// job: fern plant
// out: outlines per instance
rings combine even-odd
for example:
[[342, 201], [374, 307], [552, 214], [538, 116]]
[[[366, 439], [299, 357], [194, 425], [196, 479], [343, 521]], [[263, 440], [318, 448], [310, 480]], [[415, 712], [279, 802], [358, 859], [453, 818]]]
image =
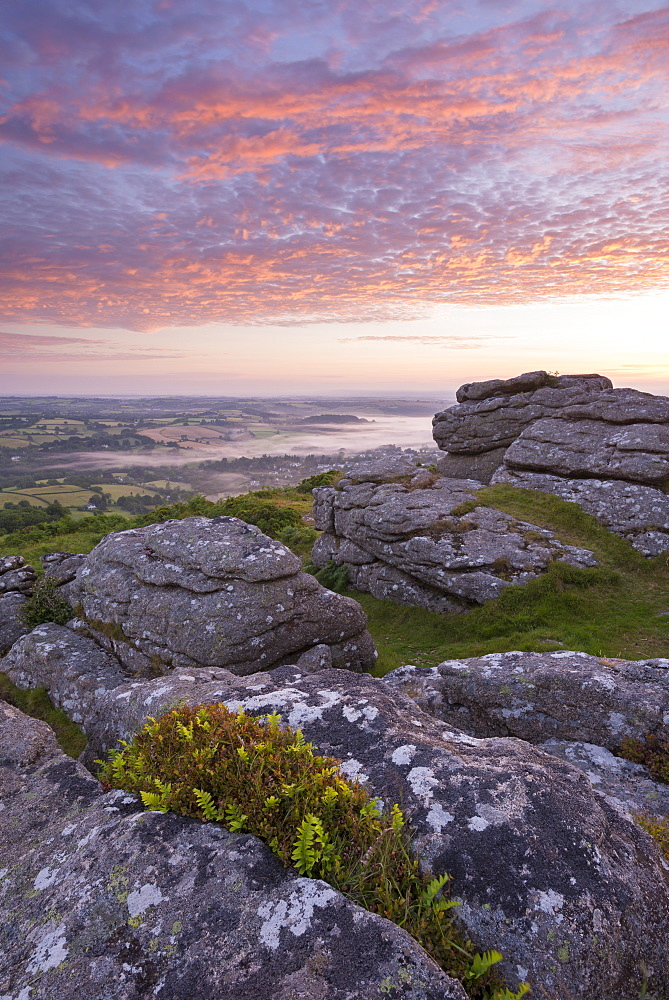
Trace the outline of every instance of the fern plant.
[[479, 955], [453, 924], [451, 911], [458, 903], [447, 898], [449, 876], [422, 872], [412, 850], [404, 816], [398, 804], [385, 811], [358, 783], [348, 780], [340, 770], [340, 760], [318, 754], [302, 733], [282, 726], [278, 713], [258, 719], [217, 704], [178, 708], [148, 722], [142, 731], [101, 763], [100, 778], [104, 785], [138, 793], [149, 810], [173, 811], [208, 822], [219, 822], [232, 832], [247, 832], [263, 838], [285, 865], [293, 865], [301, 875], [324, 879], [353, 901], [405, 928], [448, 973], [460, 979], [472, 1000], [517, 1000], [527, 991], [524, 986], [515, 994], [508, 991], [495, 975], [494, 966], [502, 958], [498, 951]]

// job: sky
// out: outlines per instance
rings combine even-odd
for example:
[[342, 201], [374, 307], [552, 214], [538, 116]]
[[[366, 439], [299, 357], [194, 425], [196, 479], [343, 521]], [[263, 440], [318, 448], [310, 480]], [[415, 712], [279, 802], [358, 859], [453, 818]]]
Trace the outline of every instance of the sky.
[[460, 383], [533, 370], [605, 373], [618, 384], [669, 394], [669, 112], [669, 5], [647, 0], [253, 0], [5, 0], [0, 27], [0, 390], [4, 394], [132, 393], [277, 394], [450, 394]]

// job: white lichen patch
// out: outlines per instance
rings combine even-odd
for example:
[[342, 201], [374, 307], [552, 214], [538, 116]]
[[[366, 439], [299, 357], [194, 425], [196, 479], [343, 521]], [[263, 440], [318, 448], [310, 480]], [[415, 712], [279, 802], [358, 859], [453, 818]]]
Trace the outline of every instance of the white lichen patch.
[[401, 746], [395, 749], [392, 754], [391, 757], [392, 762], [398, 766], [410, 764], [415, 754], [417, 749], [415, 745], [410, 744]]
[[258, 937], [263, 945], [274, 951], [279, 949], [281, 929], [287, 929], [296, 937], [302, 936], [307, 931], [316, 908], [326, 906], [339, 895], [320, 881], [305, 879], [296, 879], [296, 890], [291, 893], [288, 899], [282, 899], [276, 902], [266, 901], [258, 908], [257, 913], [263, 921]]
[[67, 957], [69, 950], [66, 945], [66, 939], [63, 926], [61, 925], [53, 931], [46, 934], [38, 944], [25, 970], [31, 975], [43, 973], [58, 966]]
[[563, 917], [559, 912], [562, 908], [564, 904], [564, 897], [559, 893], [554, 890], [550, 889], [547, 891], [539, 891], [537, 894], [537, 900], [535, 904], [535, 908], [540, 910], [555, 917], [558, 923], [562, 921]]
[[165, 899], [159, 887], [154, 884], [147, 883], [140, 888], [130, 893], [127, 898], [127, 905], [130, 917], [134, 918], [140, 915], [150, 907], [157, 905]]
[[58, 877], [58, 869], [52, 870], [47, 867], [45, 867], [38, 872], [33, 884], [35, 889], [40, 891], [54, 884]]
[[415, 795], [424, 799], [429, 800], [433, 798], [433, 793], [432, 789], [439, 784], [439, 782], [432, 769], [425, 767], [414, 767], [407, 775], [407, 781]]
[[379, 712], [375, 706], [366, 705], [358, 708], [351, 705], [347, 705], [342, 708], [342, 713], [347, 720], [353, 723], [362, 718], [368, 721], [372, 721], [378, 716]]
[[363, 771], [364, 765], [353, 757], [340, 765], [340, 771], [351, 780], [359, 782], [363, 784], [369, 780], [369, 776]]
[[439, 834], [445, 826], [454, 821], [455, 816], [444, 809], [440, 803], [433, 803], [426, 816], [426, 821], [435, 833]]
[[476, 815], [470, 818], [467, 822], [467, 826], [470, 831], [481, 832], [486, 829], [487, 829], [490, 824], [484, 817]]

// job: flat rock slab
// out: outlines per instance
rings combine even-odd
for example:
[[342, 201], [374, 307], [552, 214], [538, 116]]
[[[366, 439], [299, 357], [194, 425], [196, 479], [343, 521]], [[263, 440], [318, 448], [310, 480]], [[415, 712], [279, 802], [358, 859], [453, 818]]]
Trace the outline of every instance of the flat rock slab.
[[505, 453], [504, 462], [507, 467], [537, 471], [566, 476], [600, 477], [636, 482], [659, 487], [669, 481], [669, 400], [667, 400], [667, 424], [649, 423], [620, 424], [592, 418], [569, 419], [566, 410], [557, 417], [547, 417], [537, 420], [523, 430]]
[[552, 494], [568, 502], [574, 502], [614, 533], [628, 540], [638, 551], [647, 556], [655, 556], [669, 550], [669, 495], [653, 487], [615, 480], [595, 479], [574, 479], [501, 467], [492, 477], [492, 483], [507, 483], [514, 486]]
[[632, 816], [639, 814], [650, 815], [662, 820], [669, 819], [669, 785], [654, 781], [647, 768], [615, 755], [603, 747], [584, 742], [571, 742], [560, 740], [550, 740], [542, 744], [540, 748], [573, 764], [585, 773], [597, 794], [601, 795], [616, 809]]
[[388, 995], [407, 1000], [467, 1000], [459, 984], [444, 974], [408, 934], [392, 923], [355, 906], [324, 882], [302, 878], [282, 865], [259, 839], [175, 815], [144, 811], [139, 798], [116, 791], [105, 795], [99, 783], [79, 764], [59, 752], [49, 728], [0, 702], [0, 857], [0, 992], [3, 1000], [194, 1000], [379, 1000]]
[[515, 652], [497, 653], [475, 658], [446, 661], [434, 667], [403, 666], [385, 674], [384, 683], [394, 690], [403, 692], [429, 713], [476, 736], [514, 736], [538, 745], [549, 739], [585, 741], [615, 752], [622, 740], [666, 731], [669, 724], [669, 659], [630, 661], [594, 657], [581, 652], [558, 651], [549, 653]]
[[240, 679], [226, 671], [179, 673], [152, 681], [129, 683], [106, 694], [88, 729], [90, 755], [100, 755], [119, 736], [128, 736], [144, 719], [178, 703], [220, 702], [258, 715], [277, 711], [323, 752], [343, 759], [343, 771], [388, 803], [400, 802], [411, 817], [417, 850], [429, 870], [454, 876], [453, 894], [463, 902], [456, 914], [481, 949], [498, 948], [506, 955], [503, 971], [511, 983], [527, 979], [550, 997], [598, 1000], [638, 996], [643, 982], [638, 962], [645, 962], [652, 971], [651, 988], [669, 991], [669, 971], [665, 961], [669, 943], [669, 887], [667, 871], [655, 842], [593, 791], [588, 779], [578, 768], [517, 739], [475, 739], [426, 714], [408, 698], [381, 680], [334, 669], [308, 675], [286, 666]]
[[494, 598], [510, 585], [521, 585], [545, 572], [554, 559], [585, 568], [597, 564], [593, 552], [560, 542], [552, 532], [480, 504], [475, 491], [483, 485], [475, 481], [450, 479], [410, 466], [398, 473], [397, 464], [385, 468], [383, 463], [371, 463], [346, 474], [335, 487], [314, 489], [314, 526], [323, 532], [313, 547], [312, 560], [318, 568], [331, 562], [346, 567], [351, 585], [376, 597], [440, 612], [461, 610]]
[[369, 669], [377, 656], [359, 603], [325, 589], [311, 575], [301, 572], [301, 562], [287, 547], [263, 534], [258, 528], [232, 517], [194, 517], [108, 534], [79, 565], [74, 581], [65, 585], [68, 598], [80, 611], [96, 640], [116, 656], [130, 675], [154, 676], [182, 667], [225, 666], [243, 675], [294, 658], [321, 643], [330, 646], [333, 664], [353, 670]]
[[551, 377], [545, 372], [532, 372], [511, 379], [465, 384], [456, 393], [457, 404], [436, 414], [433, 420], [433, 437], [439, 448], [450, 453], [476, 455], [510, 445], [524, 429], [540, 418], [554, 414], [569, 405], [586, 405], [606, 391], [613, 391], [611, 382], [607, 378], [597, 375]]

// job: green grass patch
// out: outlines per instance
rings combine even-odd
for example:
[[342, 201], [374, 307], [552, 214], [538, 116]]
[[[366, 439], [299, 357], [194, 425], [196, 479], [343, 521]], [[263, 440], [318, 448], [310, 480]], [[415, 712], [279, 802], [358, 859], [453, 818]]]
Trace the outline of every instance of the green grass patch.
[[502, 484], [479, 490], [478, 497], [482, 503], [533, 524], [551, 529], [560, 540], [594, 551], [600, 566], [584, 570], [555, 561], [544, 575], [524, 586], [507, 588], [500, 597], [466, 613], [435, 614], [422, 609], [397, 605], [351, 590], [342, 591], [360, 601], [369, 617], [369, 629], [380, 651], [375, 673], [379, 676], [402, 664], [432, 665], [451, 658], [463, 658], [512, 650], [545, 652], [562, 648], [582, 651], [598, 656], [638, 659], [669, 656], [669, 619], [658, 614], [669, 609], [669, 555], [646, 559], [626, 541], [608, 531], [577, 505], [550, 495]]
[[87, 740], [81, 729], [66, 716], [64, 712], [54, 707], [44, 688], [30, 689], [23, 690], [15, 686], [5, 674], [0, 673], [0, 699], [14, 706], [27, 715], [44, 721], [53, 729], [59, 744], [65, 753], [74, 758], [78, 757], [86, 746]]

